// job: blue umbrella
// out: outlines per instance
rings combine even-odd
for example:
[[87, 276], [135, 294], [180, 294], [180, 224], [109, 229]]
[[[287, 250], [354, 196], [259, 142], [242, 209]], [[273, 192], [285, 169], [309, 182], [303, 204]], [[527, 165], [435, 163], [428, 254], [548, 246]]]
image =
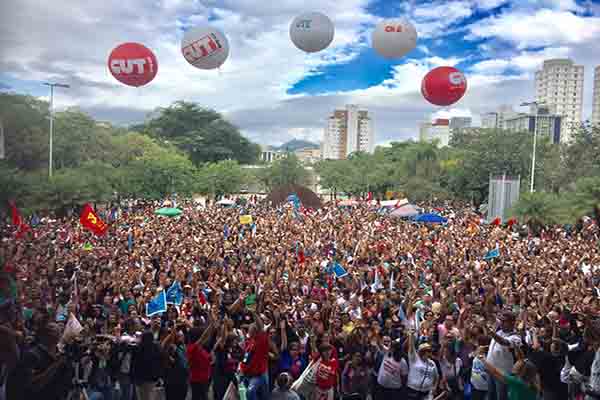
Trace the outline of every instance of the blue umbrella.
[[414, 218], [414, 221], [420, 223], [430, 223], [434, 224], [437, 223], [441, 224], [445, 224], [447, 223], [447, 219], [437, 214], [430, 213], [428, 214], [423, 214], [419, 215]]

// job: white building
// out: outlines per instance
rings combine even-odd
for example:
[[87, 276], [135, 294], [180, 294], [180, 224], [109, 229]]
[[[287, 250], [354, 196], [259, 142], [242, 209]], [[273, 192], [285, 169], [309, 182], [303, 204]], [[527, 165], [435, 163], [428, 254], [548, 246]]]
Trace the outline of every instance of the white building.
[[321, 159], [321, 149], [317, 148], [318, 149], [310, 148], [303, 148], [297, 150], [294, 152], [300, 161], [306, 164], [311, 164], [317, 162]]
[[542, 69], [536, 72], [535, 78], [536, 96], [536, 102], [550, 107], [550, 112], [562, 117], [562, 125], [561, 130], [562, 134], [561, 141], [569, 141], [572, 128], [582, 121], [584, 77], [584, 67], [580, 65], [575, 65], [571, 59], [552, 59], [544, 61]]
[[371, 153], [373, 152], [375, 142], [374, 137], [373, 121], [367, 110], [359, 108], [357, 105], [347, 105], [344, 110], [336, 109], [328, 119], [324, 132], [324, 138], [322, 146], [322, 157], [325, 159], [344, 159], [350, 154], [354, 152], [361, 151]]
[[420, 125], [420, 132], [419, 139], [422, 141], [432, 142], [437, 139], [438, 145], [440, 147], [448, 146], [451, 137], [450, 130], [450, 120], [446, 119], [437, 119], [432, 122], [425, 122]]
[[561, 116], [550, 113], [548, 108], [532, 106], [530, 113], [519, 113], [505, 120], [505, 130], [534, 133], [541, 137], [548, 137], [552, 143], [557, 144], [561, 142], [562, 126], [562, 120]]
[[593, 97], [592, 121], [592, 124], [600, 126], [600, 65], [595, 68], [594, 86]]
[[261, 146], [261, 153], [260, 160], [266, 163], [270, 163], [282, 157], [283, 153], [279, 151], [274, 149], [270, 146]]
[[486, 113], [481, 116], [482, 122], [482, 128], [493, 129], [505, 129], [505, 120], [514, 117], [516, 114], [512, 107], [508, 105], [501, 105], [497, 111]]
[[452, 117], [449, 123], [449, 127], [450, 131], [459, 130], [471, 127], [472, 122], [472, 118], [470, 117]]

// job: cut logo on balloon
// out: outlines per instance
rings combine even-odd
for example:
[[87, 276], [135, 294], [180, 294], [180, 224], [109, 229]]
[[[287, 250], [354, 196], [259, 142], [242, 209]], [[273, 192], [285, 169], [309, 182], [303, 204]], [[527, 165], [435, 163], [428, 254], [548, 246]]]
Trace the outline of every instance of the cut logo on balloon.
[[221, 51], [223, 47], [217, 37], [213, 32], [208, 35], [204, 36], [197, 40], [182, 48], [182, 52], [186, 60], [193, 65], [197, 63], [198, 61], [210, 56]]
[[158, 63], [155, 55], [147, 48], [141, 44], [137, 43], [123, 43], [112, 50], [108, 59], [108, 68], [110, 72], [118, 81], [127, 85], [137, 87], [145, 85], [154, 79], [158, 70]]
[[[134, 73], [139, 74], [145, 74], [145, 66], [147, 62], [149, 68], [149, 72], [152, 73], [154, 69], [152, 60], [149, 57], [145, 59], [115, 59], [111, 60], [111, 71], [115, 74], [130, 74]], [[137, 71], [133, 72], [135, 67], [137, 67]]]
[[454, 85], [464, 85], [466, 82], [466, 80], [463, 74], [459, 72], [455, 72], [450, 74], [449, 75], [449, 81]]

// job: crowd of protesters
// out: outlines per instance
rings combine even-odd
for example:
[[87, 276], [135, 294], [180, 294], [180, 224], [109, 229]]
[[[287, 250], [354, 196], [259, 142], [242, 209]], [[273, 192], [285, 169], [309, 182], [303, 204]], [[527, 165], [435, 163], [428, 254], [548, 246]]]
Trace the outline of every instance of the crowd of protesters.
[[[507, 226], [487, 225], [471, 207], [453, 203], [437, 204], [437, 211], [449, 219], [446, 225], [425, 225], [388, 217], [373, 205], [338, 207], [333, 202], [317, 210], [296, 210], [292, 204], [275, 207], [252, 200], [242, 207], [223, 208], [213, 203], [201, 208], [190, 202], [181, 204], [183, 215], [173, 218], [154, 215], [157, 204], [136, 201], [99, 215], [111, 226], [100, 238], [81, 228], [77, 217], [45, 218], [18, 240], [10, 224], [3, 227], [0, 251], [2, 304], [0, 327], [0, 358], [3, 389], [0, 399], [53, 399], [78, 398], [83, 390], [93, 400], [204, 399], [292, 400], [441, 399], [535, 400], [600, 399], [600, 269], [599, 226], [589, 218], [572, 227], [552, 226], [533, 233], [518, 224]], [[147, 304], [178, 282], [182, 289], [182, 304], [170, 304], [165, 312], [147, 316]], [[240, 224], [240, 215], [252, 215], [252, 224]]]

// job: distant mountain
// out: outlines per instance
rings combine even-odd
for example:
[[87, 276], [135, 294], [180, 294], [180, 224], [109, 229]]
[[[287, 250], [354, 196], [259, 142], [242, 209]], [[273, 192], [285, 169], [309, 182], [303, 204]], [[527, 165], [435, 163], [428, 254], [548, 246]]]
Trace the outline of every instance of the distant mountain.
[[319, 145], [309, 141], [298, 139], [293, 139], [274, 149], [278, 150], [283, 151], [288, 151], [292, 152], [297, 150], [306, 148], [317, 149], [320, 147]]

